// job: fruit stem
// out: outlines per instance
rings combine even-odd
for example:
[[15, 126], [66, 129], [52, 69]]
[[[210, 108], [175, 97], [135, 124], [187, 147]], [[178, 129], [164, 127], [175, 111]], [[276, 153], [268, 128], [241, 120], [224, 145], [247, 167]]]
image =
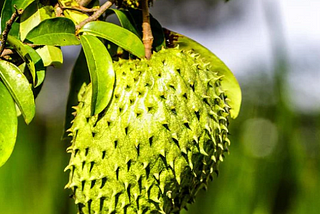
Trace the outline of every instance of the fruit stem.
[[153, 37], [150, 22], [150, 18], [148, 4], [148, 0], [143, 0], [142, 3], [142, 11], [143, 21], [142, 25], [143, 33], [143, 39], [142, 39], [145, 49], [145, 56], [148, 60], [149, 59], [151, 58], [152, 50]]

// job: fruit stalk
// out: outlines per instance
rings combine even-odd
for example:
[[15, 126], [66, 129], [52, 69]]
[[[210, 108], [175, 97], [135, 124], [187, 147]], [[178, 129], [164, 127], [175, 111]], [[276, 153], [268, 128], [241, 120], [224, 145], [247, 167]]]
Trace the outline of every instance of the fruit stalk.
[[145, 56], [148, 60], [149, 59], [151, 58], [152, 48], [153, 39], [154, 39], [152, 34], [150, 22], [150, 18], [148, 6], [148, 0], [143, 0], [142, 3], [142, 10], [143, 22], [142, 26], [143, 32], [143, 43], [145, 47]]

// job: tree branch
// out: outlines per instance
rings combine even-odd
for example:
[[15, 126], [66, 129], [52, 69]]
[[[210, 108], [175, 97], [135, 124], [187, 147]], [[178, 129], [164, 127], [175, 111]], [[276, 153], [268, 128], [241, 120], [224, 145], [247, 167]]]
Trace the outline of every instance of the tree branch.
[[79, 7], [61, 7], [61, 9], [66, 10], [73, 10], [84, 13], [93, 13], [99, 10], [96, 8], [86, 8], [81, 6]]
[[104, 12], [114, 4], [115, 0], [110, 0], [105, 3], [96, 11], [89, 17], [77, 25], [76, 28], [77, 30], [81, 29], [84, 25], [92, 21], [94, 21], [98, 19]]
[[148, 60], [149, 59], [151, 58], [152, 50], [153, 39], [154, 39], [152, 34], [150, 22], [150, 18], [148, 4], [148, 0], [143, 0], [142, 3], [142, 11], [143, 21], [142, 25], [143, 33], [143, 42], [145, 49], [145, 56]]
[[17, 18], [18, 17], [23, 13], [23, 10], [21, 9], [18, 10], [16, 6], [17, 5], [14, 5], [15, 11], [12, 15], [10, 19], [6, 22], [6, 26], [3, 32], [2, 33], [1, 38], [0, 55], [1, 56], [5, 48], [6, 43], [8, 35], [11, 29], [13, 24]]

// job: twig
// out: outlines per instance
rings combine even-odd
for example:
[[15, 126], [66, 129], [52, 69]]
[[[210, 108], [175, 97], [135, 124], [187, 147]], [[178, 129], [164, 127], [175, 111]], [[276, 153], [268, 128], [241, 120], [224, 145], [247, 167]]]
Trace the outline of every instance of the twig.
[[66, 10], [73, 10], [84, 13], [93, 13], [99, 10], [96, 8], [86, 8], [81, 6], [79, 7], [61, 7], [61, 9]]
[[143, 33], [143, 42], [145, 49], [145, 56], [148, 60], [149, 59], [151, 58], [152, 50], [153, 39], [154, 39], [152, 34], [150, 22], [150, 18], [148, 4], [148, 0], [143, 0], [142, 3], [142, 11], [143, 21], [142, 25]]
[[40, 45], [28, 43], [24, 43], [24, 44], [29, 46], [30, 47], [34, 49], [39, 48], [44, 46], [45, 45]]
[[92, 21], [94, 21], [98, 19], [104, 12], [114, 4], [115, 0], [109, 0], [103, 4], [100, 8], [89, 17], [77, 25], [76, 28], [77, 30], [81, 29], [84, 25]]
[[6, 22], [6, 26], [2, 34], [1, 41], [0, 51], [0, 55], [1, 57], [2, 53], [4, 50], [8, 35], [14, 22], [18, 16], [19, 17], [23, 12], [23, 10], [21, 9], [17, 9], [16, 5], [14, 5], [15, 11], [12, 15], [10, 19]]
[[57, 4], [56, 2], [56, 5], [54, 7], [56, 17], [63, 17], [64, 15], [63, 16], [63, 11], [61, 7], [62, 7], [59, 1]]
[[8, 55], [12, 55], [14, 53], [13, 50], [9, 49], [4, 49], [0, 57], [2, 57], [0, 58], [4, 57]]

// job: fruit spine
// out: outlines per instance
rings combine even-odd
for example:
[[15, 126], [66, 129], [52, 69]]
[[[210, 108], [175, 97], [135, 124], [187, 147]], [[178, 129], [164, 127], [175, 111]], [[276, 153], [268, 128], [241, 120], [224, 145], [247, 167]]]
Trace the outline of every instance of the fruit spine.
[[74, 121], [70, 131], [73, 138], [71, 147], [67, 150], [71, 153], [71, 159], [67, 169], [71, 170], [69, 182], [66, 187], [73, 190], [75, 201], [78, 206], [80, 213], [125, 213], [129, 214], [138, 213], [177, 213], [189, 203], [193, 201], [198, 190], [206, 187], [208, 182], [217, 171], [218, 163], [223, 160], [223, 155], [229, 144], [227, 127], [228, 123], [229, 111], [220, 82], [223, 77], [211, 71], [209, 64], [204, 64], [199, 56], [191, 52], [186, 52], [176, 48], [163, 50], [154, 54], [150, 60], [121, 60], [113, 64], [116, 74], [116, 83], [112, 100], [108, 107], [100, 115], [90, 116], [91, 90], [91, 85], [83, 86], [79, 94], [79, 104], [76, 108]]

